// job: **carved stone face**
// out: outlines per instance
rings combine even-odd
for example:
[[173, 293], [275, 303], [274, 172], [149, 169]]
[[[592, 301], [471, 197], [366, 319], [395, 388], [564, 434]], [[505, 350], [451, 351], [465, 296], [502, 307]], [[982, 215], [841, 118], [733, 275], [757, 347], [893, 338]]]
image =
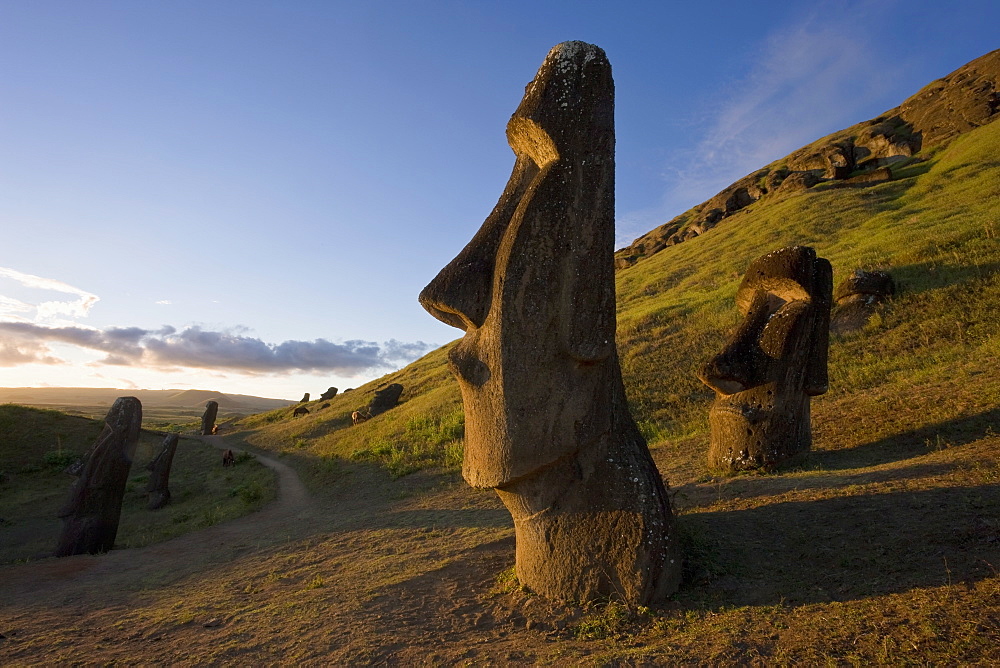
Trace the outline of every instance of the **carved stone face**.
[[737, 293], [736, 302], [744, 319], [723, 350], [702, 368], [698, 377], [718, 394], [710, 414], [711, 431], [710, 466], [724, 470], [768, 468], [810, 447], [809, 397], [824, 393], [828, 387], [827, 358], [832, 279], [832, 270], [828, 261], [818, 257], [810, 247], [787, 247], [759, 258], [751, 264]]
[[471, 242], [421, 293], [420, 303], [435, 317], [466, 332], [450, 356], [450, 364], [460, 383], [466, 412], [466, 450], [463, 476], [475, 487], [503, 487], [571, 454], [610, 429], [611, 413], [606, 391], [617, 368], [614, 359], [613, 221], [614, 167], [613, 86], [609, 62], [600, 48], [572, 41], [552, 48], [507, 126], [507, 139], [517, 158], [512, 174], [496, 207]]

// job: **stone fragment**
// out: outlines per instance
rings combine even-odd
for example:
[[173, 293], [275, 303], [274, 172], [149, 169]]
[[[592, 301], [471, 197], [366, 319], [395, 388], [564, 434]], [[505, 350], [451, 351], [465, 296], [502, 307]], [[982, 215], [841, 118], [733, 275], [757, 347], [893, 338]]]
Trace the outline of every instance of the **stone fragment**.
[[367, 410], [368, 418], [373, 417], [385, 412], [395, 407], [398, 403], [403, 390], [403, 386], [397, 383], [393, 383], [376, 390]]
[[148, 499], [147, 508], [151, 510], [157, 510], [168, 504], [172, 498], [168, 486], [169, 476], [174, 455], [178, 444], [179, 438], [177, 434], [171, 433], [166, 436], [157, 455], [146, 468], [151, 472], [147, 488]]
[[330, 387], [327, 391], [321, 394], [320, 401], [329, 401], [337, 395], [338, 391], [337, 387]]
[[795, 246], [775, 251], [755, 260], [748, 269], [736, 295], [737, 305], [744, 319], [721, 352], [703, 366], [698, 375], [703, 382], [716, 391], [716, 400], [710, 412], [711, 439], [708, 458], [711, 469], [728, 472], [752, 469], [769, 470], [784, 461], [811, 448], [810, 397], [828, 391], [827, 363], [832, 282], [832, 269], [828, 261], [818, 257], [811, 247]]
[[610, 64], [601, 48], [581, 42], [566, 42], [552, 48], [507, 126], [507, 139], [516, 156], [513, 172], [499, 202], [472, 240], [420, 294], [421, 304], [436, 318], [466, 332], [448, 357], [465, 401], [466, 434], [463, 476], [473, 487], [494, 487], [515, 520], [516, 572], [521, 584], [549, 598], [580, 601], [612, 596], [637, 605], [661, 600], [678, 588], [681, 562], [667, 493], [642, 437], [628, 411], [615, 342], [614, 239], [614, 93]]
[[201, 434], [204, 435], [213, 435], [215, 432], [215, 426], [219, 405], [215, 400], [206, 402], [206, 409], [202, 417]]
[[119, 397], [106, 415], [104, 429], [85, 458], [79, 478], [74, 482], [68, 499], [57, 515], [63, 520], [63, 528], [54, 555], [60, 557], [86, 553], [94, 554], [111, 550], [117, 533], [125, 488], [139, 437], [142, 417], [141, 403], [136, 397]]

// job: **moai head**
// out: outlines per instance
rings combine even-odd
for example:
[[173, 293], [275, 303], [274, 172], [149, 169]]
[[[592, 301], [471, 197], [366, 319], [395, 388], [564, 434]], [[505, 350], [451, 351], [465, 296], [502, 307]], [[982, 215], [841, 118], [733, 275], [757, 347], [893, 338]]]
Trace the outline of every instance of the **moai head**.
[[828, 389], [827, 362], [832, 282], [832, 270], [829, 261], [817, 257], [812, 247], [794, 246], [775, 251], [755, 260], [749, 267], [736, 295], [736, 303], [744, 319], [722, 351], [700, 369], [699, 378], [718, 393], [710, 414], [711, 434], [709, 463], [712, 468], [727, 471], [763, 468], [768, 470], [778, 463], [811, 448], [811, 437], [809, 404], [811, 396], [823, 394]]
[[606, 398], [614, 350], [615, 316], [613, 260], [614, 166], [613, 84], [610, 65], [601, 48], [579, 42], [567, 42], [552, 48], [507, 126], [507, 139], [517, 159], [501, 199], [474, 238], [420, 294], [420, 303], [435, 317], [466, 332], [449, 358], [462, 390], [466, 417], [466, 450], [463, 474], [470, 485], [500, 488], [576, 451], [584, 443], [609, 429], [611, 404]]

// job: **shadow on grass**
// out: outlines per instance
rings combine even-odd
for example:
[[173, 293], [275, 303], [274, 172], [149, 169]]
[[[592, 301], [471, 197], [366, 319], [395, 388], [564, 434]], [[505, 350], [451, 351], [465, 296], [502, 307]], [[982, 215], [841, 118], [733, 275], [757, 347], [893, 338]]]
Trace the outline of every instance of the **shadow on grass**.
[[942, 422], [926, 425], [917, 429], [885, 437], [879, 440], [846, 449], [813, 451], [808, 454], [807, 466], [828, 470], [852, 469], [878, 465], [920, 456], [941, 448], [967, 444], [988, 435], [989, 430], [1000, 432], [1000, 408], [973, 415], [960, 417]]
[[945, 585], [972, 586], [975, 582], [998, 574], [1000, 567], [1000, 485], [986, 485], [899, 493], [849, 496], [812, 501], [777, 503], [749, 510], [685, 514], [677, 522], [688, 544], [691, 577], [677, 596], [682, 605], [709, 607], [778, 604], [798, 605], [859, 599]]

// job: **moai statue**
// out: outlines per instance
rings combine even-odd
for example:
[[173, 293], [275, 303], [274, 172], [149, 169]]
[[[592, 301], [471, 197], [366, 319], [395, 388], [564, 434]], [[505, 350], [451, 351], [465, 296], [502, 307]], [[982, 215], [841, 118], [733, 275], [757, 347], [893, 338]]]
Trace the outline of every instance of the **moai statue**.
[[334, 387], [329, 387], [327, 391], [321, 394], [320, 401], [328, 401], [335, 397], [338, 392], [338, 388]]
[[475, 487], [494, 487], [515, 521], [516, 572], [520, 582], [539, 594], [558, 600], [585, 600], [608, 596], [636, 605], [659, 601], [677, 589], [681, 574], [681, 563], [668, 496], [645, 442], [628, 411], [615, 342], [614, 225], [614, 95], [610, 64], [601, 48], [581, 42], [565, 42], [551, 49], [507, 126], [507, 139], [516, 156], [512, 175], [497, 205], [473, 239], [420, 294], [421, 304], [435, 317], [466, 332], [448, 359], [462, 391], [466, 420], [464, 479]]
[[203, 415], [202, 421], [201, 434], [204, 435], [213, 435], [215, 432], [215, 424], [218, 412], [219, 404], [215, 401], [208, 401], [206, 404], [206, 409]]
[[171, 433], [166, 436], [159, 452], [146, 468], [151, 472], [147, 488], [148, 500], [147, 509], [152, 510], [160, 509], [170, 503], [171, 495], [168, 486], [169, 476], [173, 458], [177, 447], [179, 438], [177, 434]]
[[832, 332], [843, 334], [863, 328], [875, 312], [876, 306], [890, 297], [895, 293], [895, 282], [889, 273], [882, 271], [865, 271], [858, 269], [836, 286], [833, 294], [834, 302], [830, 328]]
[[395, 407], [398, 403], [404, 388], [401, 384], [393, 383], [379, 389], [375, 391], [374, 395], [366, 411], [368, 418], [370, 418], [385, 412]]
[[141, 403], [136, 397], [121, 397], [116, 400], [106, 416], [104, 429], [84, 460], [82, 469], [71, 490], [69, 498], [58, 513], [64, 524], [54, 555], [60, 557], [86, 553], [95, 554], [112, 550], [117, 532], [126, 483], [139, 437], [142, 417]]
[[306, 403], [310, 401], [310, 393], [306, 392], [303, 397], [300, 401], [299, 403]]
[[811, 448], [810, 398], [828, 390], [827, 362], [832, 285], [832, 266], [810, 247], [794, 246], [775, 251], [757, 259], [750, 265], [736, 295], [737, 306], [744, 319], [723, 350], [702, 367], [698, 375], [717, 395], [710, 413], [711, 441], [709, 451], [709, 467], [724, 472], [757, 469], [769, 470], [782, 462]]

